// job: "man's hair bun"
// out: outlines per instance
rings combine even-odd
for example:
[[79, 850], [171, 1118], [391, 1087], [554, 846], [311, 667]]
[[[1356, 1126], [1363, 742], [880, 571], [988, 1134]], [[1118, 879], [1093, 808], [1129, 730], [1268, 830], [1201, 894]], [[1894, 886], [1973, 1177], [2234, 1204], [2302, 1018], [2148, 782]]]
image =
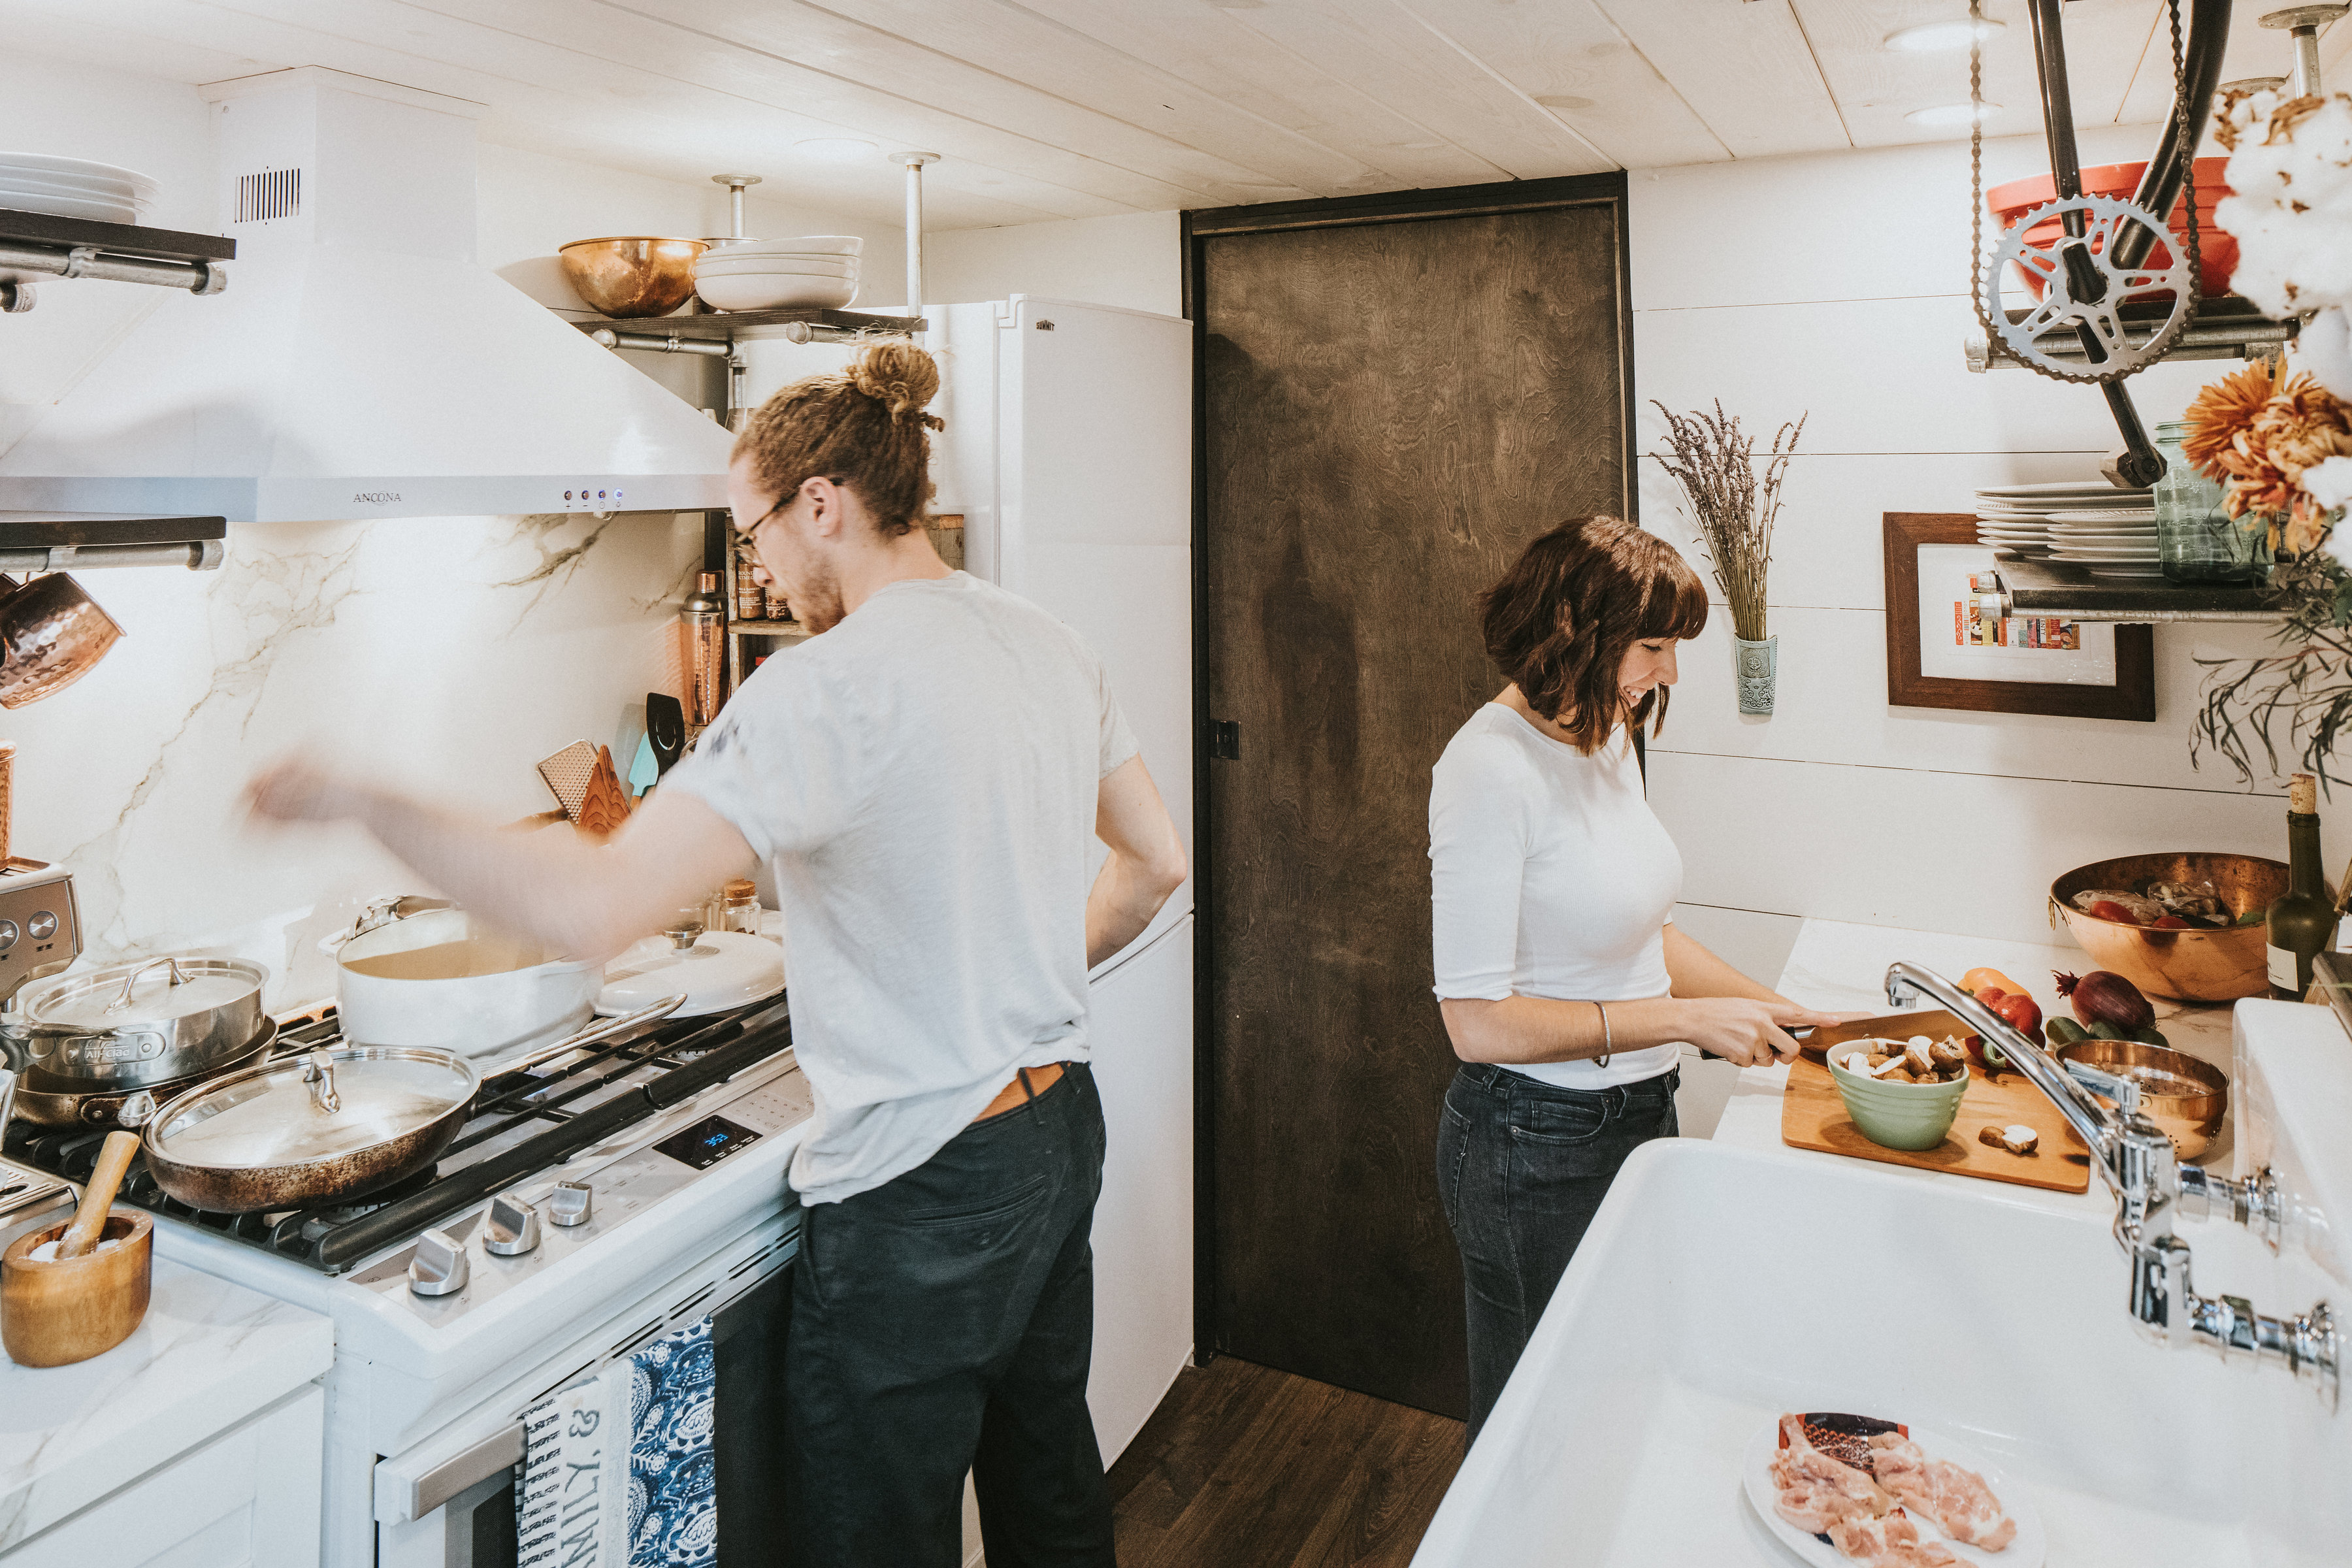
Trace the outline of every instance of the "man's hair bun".
[[896, 419], [919, 418], [929, 428], [941, 428], [941, 420], [922, 411], [939, 391], [940, 381], [936, 361], [921, 348], [904, 341], [889, 341], [869, 346], [844, 373], [851, 386], [883, 404]]

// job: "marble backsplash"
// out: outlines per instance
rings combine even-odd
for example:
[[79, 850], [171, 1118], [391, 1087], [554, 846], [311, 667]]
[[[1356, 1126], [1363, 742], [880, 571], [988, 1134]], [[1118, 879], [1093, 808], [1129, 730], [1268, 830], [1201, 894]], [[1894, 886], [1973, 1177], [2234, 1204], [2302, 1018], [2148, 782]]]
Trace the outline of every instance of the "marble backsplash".
[[512, 821], [553, 805], [534, 763], [580, 738], [612, 745], [625, 773], [647, 691], [679, 689], [677, 610], [702, 555], [699, 513], [442, 518], [299, 524], [232, 524], [226, 564], [212, 574], [149, 568], [88, 572], [79, 579], [126, 631], [100, 667], [61, 694], [0, 716], [0, 735], [16, 743], [13, 852], [72, 868], [89, 962], [190, 950], [237, 952], [271, 967], [273, 1009], [328, 996], [333, 982], [315, 938], [371, 895], [425, 889], [363, 835], [349, 828], [248, 828], [237, 800], [244, 783], [263, 763], [298, 749], [489, 820]]

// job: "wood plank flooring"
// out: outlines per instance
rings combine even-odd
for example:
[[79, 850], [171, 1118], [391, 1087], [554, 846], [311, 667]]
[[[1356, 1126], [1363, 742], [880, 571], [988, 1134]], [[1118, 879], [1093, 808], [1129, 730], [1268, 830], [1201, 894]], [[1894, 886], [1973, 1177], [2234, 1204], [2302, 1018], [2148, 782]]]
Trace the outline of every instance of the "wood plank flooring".
[[1228, 1357], [1183, 1371], [1157, 1411], [1109, 1471], [1121, 1568], [1404, 1568], [1464, 1456], [1464, 1423]]

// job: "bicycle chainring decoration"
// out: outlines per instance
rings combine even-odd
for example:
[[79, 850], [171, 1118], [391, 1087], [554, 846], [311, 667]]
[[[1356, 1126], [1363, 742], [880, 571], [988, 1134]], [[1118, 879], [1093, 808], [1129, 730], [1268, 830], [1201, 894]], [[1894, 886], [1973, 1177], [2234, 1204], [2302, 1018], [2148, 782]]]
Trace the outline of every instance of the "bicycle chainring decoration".
[[[1987, 321], [2006, 351], [2044, 375], [2076, 383], [2107, 383], [2129, 376], [2163, 358], [2194, 319], [2198, 296], [2190, 261], [2158, 216], [2131, 202], [2105, 196], [2074, 196], [2045, 203], [2022, 216], [2002, 237], [1989, 263], [1981, 297], [1990, 306]], [[2136, 341], [2125, 329], [2121, 309], [2127, 299], [2161, 290], [2169, 294], [2169, 312], [2156, 331]], [[2110, 261], [2117, 244], [2133, 226], [2147, 229], [2158, 238], [2148, 263], [2127, 270]], [[2107, 354], [2104, 363], [2053, 358], [2041, 345], [2056, 333], [2070, 346], [2081, 343], [2085, 327]], [[2074, 299], [2065, 258], [2070, 248], [2082, 251], [2103, 290], [2095, 300]], [[2064, 235], [2045, 248], [2025, 239], [2035, 227], [2081, 213], [2085, 231], [2079, 240]], [[2010, 291], [2017, 286], [2011, 266], [2041, 282], [2040, 300], [2016, 321], [2011, 319]]]

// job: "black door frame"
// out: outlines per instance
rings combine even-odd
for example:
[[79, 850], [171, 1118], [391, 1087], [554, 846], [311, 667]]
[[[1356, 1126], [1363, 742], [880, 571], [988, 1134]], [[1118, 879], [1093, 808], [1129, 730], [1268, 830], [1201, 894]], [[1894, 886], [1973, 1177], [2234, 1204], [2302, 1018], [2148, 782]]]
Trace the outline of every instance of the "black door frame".
[[1211, 900], [1216, 869], [1200, 852], [1211, 837], [1213, 735], [1207, 651], [1210, 606], [1201, 579], [1207, 545], [1207, 334], [1202, 294], [1206, 240], [1223, 236], [1491, 215], [1574, 206], [1610, 206], [1614, 218], [1622, 414], [1626, 447], [1620, 515], [1639, 521], [1627, 175], [1621, 170], [1601, 174], [1187, 211], [1181, 213], [1182, 313], [1192, 328], [1192, 680], [1196, 732], [1193, 749], [1194, 1043], [1194, 1365], [1206, 1365], [1218, 1352], [1215, 1286], [1215, 1068], [1211, 1011], [1215, 957]]

